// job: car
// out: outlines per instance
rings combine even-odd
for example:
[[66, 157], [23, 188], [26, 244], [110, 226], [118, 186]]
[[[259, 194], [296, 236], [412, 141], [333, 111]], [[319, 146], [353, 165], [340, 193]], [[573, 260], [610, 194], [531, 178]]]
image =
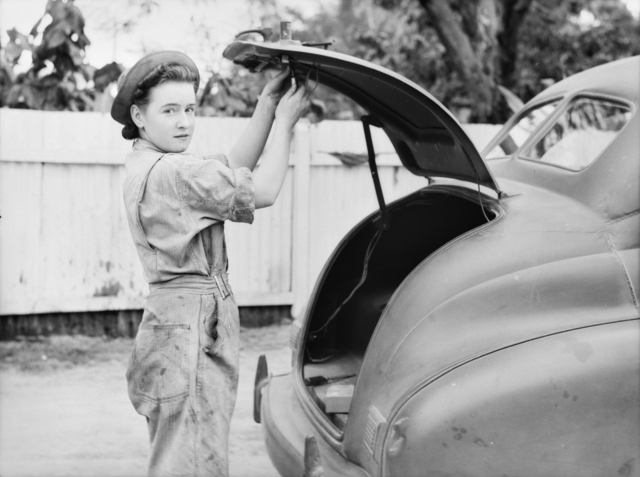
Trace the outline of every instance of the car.
[[[299, 82], [310, 77], [357, 102], [368, 114], [363, 117], [363, 134], [381, 208], [360, 222], [344, 237], [326, 263], [303, 314], [291, 324], [292, 369], [289, 375], [271, 376], [262, 356], [256, 374], [255, 417], [262, 427], [269, 456], [282, 476], [569, 476], [640, 475], [640, 329], [638, 295], [640, 288], [640, 119], [639, 114], [640, 56], [619, 60], [568, 77], [542, 91], [509, 120], [481, 154], [450, 112], [424, 89], [392, 71], [354, 57], [288, 40], [273, 42], [236, 40], [225, 49], [225, 57], [254, 71], [291, 65]], [[375, 153], [370, 136], [371, 127], [383, 128], [408, 171], [426, 178], [424, 188], [386, 205], [376, 179]]]

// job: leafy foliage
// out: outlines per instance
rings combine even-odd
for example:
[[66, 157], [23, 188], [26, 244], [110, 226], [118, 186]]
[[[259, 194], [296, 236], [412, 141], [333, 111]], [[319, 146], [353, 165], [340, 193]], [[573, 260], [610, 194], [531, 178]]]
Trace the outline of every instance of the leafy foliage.
[[555, 82], [585, 69], [617, 59], [640, 54], [640, 23], [616, 0], [582, 1], [565, 1], [559, 7], [554, 0], [540, 0], [534, 3], [532, 13], [527, 17], [522, 30], [521, 44], [518, 53], [517, 64], [520, 80], [512, 85], [512, 89], [517, 95], [526, 100], [538, 93], [549, 83]]
[[256, 105], [259, 96], [268, 79], [265, 73], [252, 74], [234, 65], [232, 72], [226, 77], [212, 73], [198, 99], [199, 107], [197, 111], [201, 116], [246, 117], [251, 116]]
[[[590, 67], [624, 57], [640, 54], [640, 24], [618, 0], [342, 0], [335, 12], [323, 12], [312, 18], [297, 17], [306, 27], [300, 34], [301, 39], [334, 39], [336, 50], [363, 58], [402, 74], [425, 88], [463, 120], [502, 122], [512, 113], [501, 91], [505, 87], [526, 102], [552, 82]], [[479, 82], [485, 82], [492, 92], [488, 98], [473, 93]], [[471, 57], [460, 54], [466, 41]], [[481, 111], [481, 101], [487, 101], [486, 111]], [[458, 36], [452, 34], [451, 29], [457, 30]]]
[[[28, 36], [21, 33], [14, 29], [8, 31], [10, 41], [3, 50], [0, 66], [0, 105], [15, 108], [80, 111], [101, 109], [98, 102], [101, 98], [101, 94], [109, 83], [116, 80], [122, 71], [122, 67], [114, 63], [97, 70], [84, 62], [85, 48], [91, 43], [84, 32], [84, 19], [79, 9], [71, 1], [55, 0], [48, 0], [44, 15], [35, 24]], [[32, 53], [32, 66], [24, 73], [14, 75], [14, 69], [24, 52]], [[94, 83], [94, 89], [84, 87], [92, 79]], [[50, 22], [42, 29], [46, 21]]]
[[[339, 0], [336, 7], [325, 7], [309, 18], [295, 8], [283, 9], [276, 0], [250, 0], [252, 20], [277, 29], [279, 19], [290, 19], [295, 26], [294, 39], [304, 41], [334, 41], [331, 49], [356, 56], [393, 70], [424, 87], [463, 121], [503, 122], [510, 114], [509, 104], [517, 104], [512, 93], [525, 102], [553, 82], [595, 65], [640, 53], [640, 22], [632, 17], [620, 0]], [[107, 109], [109, 103], [106, 87], [118, 78], [123, 68], [114, 62], [97, 70], [84, 62], [84, 52], [90, 43], [84, 32], [84, 18], [72, 0], [48, 0], [45, 13], [28, 35], [12, 30], [0, 57], [0, 106], [23, 108], [86, 111]], [[234, 66], [228, 70], [204, 72], [205, 83], [198, 96], [200, 116], [251, 116], [259, 94], [268, 79], [266, 73], [251, 73]], [[309, 116], [312, 120], [357, 118], [364, 113], [353, 101], [321, 86], [314, 91]], [[135, 17], [116, 21], [110, 26], [119, 32], [134, 28], [141, 17], [162, 6], [157, 0], [130, 0], [136, 11]], [[23, 54], [31, 54], [33, 64], [26, 73], [14, 74], [16, 65]]]
[[[551, 83], [587, 68], [623, 57], [640, 54], [640, 23], [632, 17], [620, 0], [340, 0], [336, 9], [325, 8], [310, 18], [294, 8], [279, 12], [275, 0], [254, 1], [254, 7], [263, 9], [262, 25], [276, 27], [280, 18], [286, 18], [302, 28], [294, 32], [294, 39], [304, 41], [334, 41], [331, 49], [358, 57], [391, 69], [424, 87], [464, 122], [471, 121], [504, 122], [512, 112], [515, 95], [525, 102]], [[264, 83], [264, 76], [247, 74], [234, 68], [232, 75], [212, 77], [203, 103], [211, 106], [203, 114], [248, 115], [252, 110], [251, 99]], [[331, 119], [351, 119], [364, 113], [353, 101], [325, 88], [319, 87], [312, 96], [323, 108], [324, 117]]]

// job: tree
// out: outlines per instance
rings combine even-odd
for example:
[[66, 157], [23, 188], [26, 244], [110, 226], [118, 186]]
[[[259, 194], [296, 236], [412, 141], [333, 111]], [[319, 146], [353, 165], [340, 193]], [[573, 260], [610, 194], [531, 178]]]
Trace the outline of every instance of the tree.
[[546, 84], [560, 80], [585, 69], [617, 59], [640, 54], [640, 24], [618, 0], [565, 1], [559, 6], [550, 0], [538, 0], [532, 6], [531, 12], [524, 21], [520, 37], [517, 59], [511, 76], [504, 75], [503, 83], [522, 98], [528, 99], [542, 90]]
[[[287, 17], [303, 28], [294, 32], [294, 39], [304, 41], [334, 41], [329, 49], [349, 54], [386, 67], [420, 84], [431, 83], [437, 89], [442, 87], [435, 72], [442, 68], [441, 48], [430, 48], [431, 39], [420, 34], [415, 19], [414, 12], [401, 8], [389, 11], [369, 1], [351, 0], [343, 0], [336, 10], [325, 9], [311, 18], [306, 18], [301, 12], [294, 9], [289, 9]], [[348, 98], [320, 86], [313, 92], [313, 97], [325, 104], [325, 117], [329, 119], [352, 119], [360, 117], [365, 111]]]
[[473, 110], [472, 120], [502, 122], [508, 113], [497, 86], [506, 87], [527, 100], [544, 88], [545, 80], [557, 81], [569, 75], [595, 65], [640, 53], [640, 32], [637, 23], [620, 0], [419, 0], [411, 3], [399, 0], [377, 0], [389, 9], [406, 8], [418, 5], [422, 10], [422, 31], [434, 29], [446, 51], [446, 60], [452, 72], [463, 82]]
[[[115, 64], [108, 65], [97, 70], [84, 62], [85, 49], [90, 43], [84, 32], [84, 17], [72, 1], [48, 0], [44, 14], [35, 24], [28, 36], [21, 33], [14, 29], [8, 31], [10, 41], [2, 51], [0, 85], [0, 105], [16, 108], [83, 111], [96, 109], [96, 102], [108, 84], [116, 80], [122, 71], [122, 67]], [[32, 65], [27, 72], [16, 75], [12, 72], [24, 51], [32, 53]], [[88, 88], [84, 85], [92, 80], [95, 88]], [[46, 20], [50, 20], [49, 24], [42, 28]]]
[[[495, 0], [461, 1], [456, 5], [459, 16], [454, 13], [454, 5], [447, 0], [418, 0], [429, 16], [441, 42], [445, 46], [449, 60], [455, 70], [467, 85], [467, 90], [473, 105], [474, 114], [477, 120], [482, 121], [489, 119], [494, 106], [495, 84], [496, 42], [498, 17]], [[532, 0], [520, 0], [525, 9]]]
[[640, 23], [632, 17], [620, 0], [341, 0], [335, 12], [325, 12], [313, 18], [302, 20], [306, 28], [302, 35], [323, 39], [336, 38], [335, 49], [363, 58], [394, 70], [426, 88], [464, 121], [503, 123], [511, 113], [502, 91], [510, 90], [525, 101], [542, 90], [547, 84], [597, 64], [640, 53]]

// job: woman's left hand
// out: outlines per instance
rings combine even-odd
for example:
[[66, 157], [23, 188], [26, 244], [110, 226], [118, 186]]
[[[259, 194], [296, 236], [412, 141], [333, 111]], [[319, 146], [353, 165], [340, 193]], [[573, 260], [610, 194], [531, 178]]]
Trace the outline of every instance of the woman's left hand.
[[287, 81], [290, 75], [290, 68], [287, 67], [268, 82], [261, 93], [260, 100], [266, 103], [273, 112], [276, 107], [279, 103], [281, 98], [288, 89]]

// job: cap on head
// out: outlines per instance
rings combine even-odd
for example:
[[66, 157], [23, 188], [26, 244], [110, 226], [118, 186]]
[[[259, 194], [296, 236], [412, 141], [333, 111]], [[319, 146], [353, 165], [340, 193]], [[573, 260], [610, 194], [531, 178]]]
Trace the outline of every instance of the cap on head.
[[199, 73], [195, 64], [186, 54], [176, 51], [161, 51], [148, 54], [142, 58], [131, 68], [122, 74], [118, 81], [118, 91], [111, 108], [111, 115], [114, 120], [124, 125], [130, 122], [130, 108], [133, 103], [133, 97], [139, 83], [159, 65], [180, 65], [184, 66], [193, 72], [196, 78], [196, 88], [198, 87], [200, 79]]

